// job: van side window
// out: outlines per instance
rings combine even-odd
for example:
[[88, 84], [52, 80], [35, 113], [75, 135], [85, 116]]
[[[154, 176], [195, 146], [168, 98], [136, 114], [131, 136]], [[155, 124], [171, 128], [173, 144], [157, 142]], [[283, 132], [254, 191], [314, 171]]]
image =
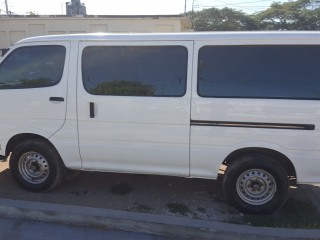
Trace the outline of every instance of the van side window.
[[187, 48], [180, 46], [90, 46], [83, 49], [82, 62], [82, 74], [84, 87], [90, 94], [99, 95], [130, 96], [139, 96], [180, 97], [184, 95], [186, 91], [187, 71], [187, 63], [188, 55]]
[[305, 46], [294, 46], [290, 45], [282, 46], [278, 45], [274, 46], [269, 45], [267, 46], [207, 46], [203, 47], [199, 50], [198, 69], [198, 94], [203, 97], [210, 97], [251, 98], [299, 99], [320, 99], [320, 46], [311, 45]]
[[14, 50], [4, 61], [0, 66], [0, 89], [13, 89], [34, 88], [47, 87], [55, 85], [61, 80], [64, 66], [66, 51], [65, 47], [53, 45], [55, 46], [35, 46], [21, 47]]

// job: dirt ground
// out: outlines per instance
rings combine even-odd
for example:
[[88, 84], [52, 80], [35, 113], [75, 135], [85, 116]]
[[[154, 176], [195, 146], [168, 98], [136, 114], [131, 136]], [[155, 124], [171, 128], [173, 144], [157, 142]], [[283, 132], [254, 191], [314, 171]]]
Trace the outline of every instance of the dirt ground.
[[[148, 213], [152, 213], [166, 215], [172, 215], [205, 220], [264, 226], [268, 226], [268, 221], [273, 224], [275, 218], [280, 221], [282, 227], [289, 227], [293, 224], [282, 225], [290, 212], [292, 220], [296, 223], [295, 218], [302, 219], [306, 213], [306, 209], [302, 208], [304, 202], [307, 207], [311, 204], [306, 196], [304, 191], [296, 187], [290, 189], [288, 204], [282, 209], [271, 215], [262, 218], [264, 222], [260, 224], [260, 219], [255, 216], [244, 215], [229, 205], [225, 200], [223, 195], [220, 181], [197, 179], [188, 179], [175, 177], [144, 175], [88, 172], [83, 172], [69, 180], [65, 180], [56, 188], [50, 192], [46, 193], [35, 193], [29, 192], [19, 187], [12, 178], [8, 167], [8, 163], [0, 163], [0, 198], [32, 201], [83, 206]], [[303, 224], [307, 223], [307, 228], [318, 228], [317, 224], [313, 225], [315, 221], [319, 222], [320, 216], [314, 207], [308, 210], [312, 216], [303, 222]], [[295, 214], [292, 210], [297, 208], [300, 210]]]

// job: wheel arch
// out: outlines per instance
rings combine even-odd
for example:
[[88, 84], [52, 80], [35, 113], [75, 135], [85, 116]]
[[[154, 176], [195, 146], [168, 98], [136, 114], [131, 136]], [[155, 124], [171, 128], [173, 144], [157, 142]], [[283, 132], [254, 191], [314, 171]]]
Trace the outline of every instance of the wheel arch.
[[6, 148], [5, 152], [6, 156], [9, 156], [10, 152], [12, 152], [15, 147], [16, 146], [20, 143], [26, 140], [33, 139], [39, 139], [47, 143], [54, 148], [57, 152], [59, 154], [57, 150], [53, 144], [46, 138], [42, 136], [37, 134], [25, 133], [20, 133], [22, 134], [18, 134], [12, 137], [11, 137], [6, 146]]
[[225, 159], [222, 164], [228, 167], [236, 158], [242, 155], [253, 153], [261, 153], [272, 157], [276, 159], [284, 168], [287, 172], [290, 179], [296, 179], [297, 176], [295, 168], [293, 164], [287, 156], [282, 153], [272, 149], [264, 148], [253, 147], [251, 148], [244, 148], [236, 150], [228, 155]]

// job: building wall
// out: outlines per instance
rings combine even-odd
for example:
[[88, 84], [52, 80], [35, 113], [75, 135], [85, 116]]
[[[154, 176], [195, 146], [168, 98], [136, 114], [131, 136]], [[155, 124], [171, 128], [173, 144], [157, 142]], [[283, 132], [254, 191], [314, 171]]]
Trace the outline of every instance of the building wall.
[[91, 33], [98, 32], [121, 33], [130, 32], [137, 33], [160, 32], [177, 32], [190, 31], [191, 27], [190, 21], [185, 17], [158, 17], [154, 16], [144, 17], [131, 17], [127, 16], [122, 18], [120, 17], [63, 17], [12, 17], [0, 16], [0, 48], [5, 48], [11, 45], [21, 39], [28, 37], [44, 35], [69, 34], [76, 33]]

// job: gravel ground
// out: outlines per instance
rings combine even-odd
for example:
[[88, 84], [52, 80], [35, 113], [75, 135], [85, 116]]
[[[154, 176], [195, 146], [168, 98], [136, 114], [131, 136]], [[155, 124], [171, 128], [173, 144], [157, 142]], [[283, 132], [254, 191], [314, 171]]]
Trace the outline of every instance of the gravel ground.
[[[14, 181], [11, 176], [7, 163], [0, 163], [0, 184], [1, 182], [0, 195], [2, 198], [72, 205], [95, 207], [101, 208], [168, 215], [180, 216], [211, 221], [215, 221], [264, 226], [268, 226], [275, 223], [274, 218], [278, 219], [281, 227], [292, 227], [290, 223], [286, 225], [282, 224], [288, 221], [288, 213], [291, 213], [291, 217], [292, 221], [297, 222], [294, 218], [301, 219], [301, 213], [306, 214], [305, 208], [295, 214], [294, 209], [301, 208], [305, 202], [307, 206], [312, 206], [308, 211], [312, 213], [316, 211], [306, 196], [306, 192], [299, 188], [291, 188], [289, 194], [289, 198], [287, 206], [273, 214], [266, 217], [262, 217], [263, 221], [255, 216], [245, 215], [236, 210], [225, 202], [221, 187], [220, 181], [197, 179], [188, 179], [175, 177], [144, 175], [88, 172], [82, 172], [70, 180], [66, 180], [53, 191], [46, 193], [32, 193], [20, 188]], [[319, 228], [314, 222], [320, 222], [319, 212], [314, 214], [297, 227]]]

